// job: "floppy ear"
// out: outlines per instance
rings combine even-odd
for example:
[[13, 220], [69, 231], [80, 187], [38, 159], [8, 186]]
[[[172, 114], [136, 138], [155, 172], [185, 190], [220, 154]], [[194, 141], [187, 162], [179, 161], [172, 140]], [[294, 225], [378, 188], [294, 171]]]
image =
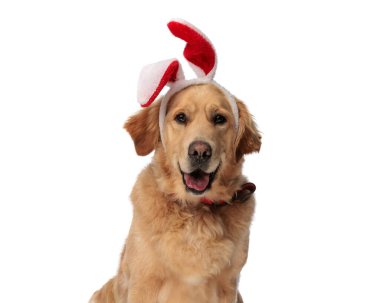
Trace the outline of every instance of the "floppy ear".
[[247, 108], [243, 102], [237, 99], [237, 103], [239, 111], [239, 124], [238, 133], [235, 144], [236, 158], [237, 162], [241, 159], [244, 154], [248, 154], [254, 152], [259, 152], [261, 145], [261, 136], [252, 117]]
[[161, 100], [157, 100], [152, 106], [145, 108], [141, 110], [136, 114], [130, 117], [125, 124], [124, 127], [130, 134], [134, 142], [136, 153], [141, 156], [147, 155], [155, 149], [160, 140], [159, 121], [159, 112]]

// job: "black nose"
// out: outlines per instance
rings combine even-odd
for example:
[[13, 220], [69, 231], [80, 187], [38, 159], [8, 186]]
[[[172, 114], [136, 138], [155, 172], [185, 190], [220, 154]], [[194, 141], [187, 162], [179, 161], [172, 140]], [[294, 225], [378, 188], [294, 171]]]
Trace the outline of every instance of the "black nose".
[[189, 158], [194, 162], [201, 164], [206, 162], [211, 158], [212, 154], [212, 150], [211, 146], [207, 143], [202, 141], [195, 141], [190, 144], [188, 151]]

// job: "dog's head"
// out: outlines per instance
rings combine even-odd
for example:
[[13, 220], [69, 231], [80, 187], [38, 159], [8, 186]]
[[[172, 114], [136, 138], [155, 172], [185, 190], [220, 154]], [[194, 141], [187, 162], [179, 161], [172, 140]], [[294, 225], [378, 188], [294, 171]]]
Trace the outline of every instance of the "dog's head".
[[160, 133], [164, 136], [164, 145], [160, 135], [159, 122], [159, 114], [160, 102], [142, 110], [127, 121], [125, 127], [130, 134], [134, 142], [137, 154], [146, 155], [156, 149], [155, 162], [160, 170], [160, 186], [166, 193], [175, 195], [179, 200], [198, 201], [200, 196], [206, 196], [212, 199], [227, 199], [235, 189], [233, 188], [239, 180], [243, 155], [260, 150], [261, 137], [251, 116], [246, 107], [241, 101], [237, 101], [239, 113], [239, 128], [235, 128], [233, 110], [225, 94], [216, 86], [212, 84], [191, 85], [177, 93], [169, 99], [163, 128]]
[[[145, 66], [140, 75], [138, 90], [138, 99], [141, 105], [147, 108], [129, 119], [125, 125], [134, 140], [136, 150], [139, 155], [147, 155], [155, 149], [154, 176], [161, 191], [171, 195], [182, 201], [199, 201], [199, 196], [214, 200], [228, 200], [241, 184], [241, 167], [243, 155], [260, 149], [261, 139], [254, 122], [243, 103], [237, 100], [225, 89], [213, 80], [217, 64], [216, 52], [210, 41], [200, 30], [183, 20], [175, 20], [167, 24], [173, 35], [185, 41], [184, 56], [197, 75], [195, 79], [186, 80], [178, 60], [174, 59], [166, 60]], [[166, 84], [171, 88], [162, 99], [155, 99]]]

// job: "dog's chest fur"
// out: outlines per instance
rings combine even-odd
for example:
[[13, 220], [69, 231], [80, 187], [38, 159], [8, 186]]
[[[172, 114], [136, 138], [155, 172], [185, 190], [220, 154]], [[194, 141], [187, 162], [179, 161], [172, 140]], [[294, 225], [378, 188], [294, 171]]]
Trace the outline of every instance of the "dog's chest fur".
[[[220, 302], [218, 298], [226, 292], [234, 294], [230, 289], [237, 289], [237, 281], [240, 270], [247, 258], [249, 225], [252, 217], [254, 203], [253, 198], [242, 205], [224, 206], [216, 209], [205, 206], [186, 207], [169, 199], [158, 187], [151, 164], [139, 176], [131, 195], [134, 211], [132, 226], [126, 245], [126, 253], [123, 257], [124, 261], [128, 263], [129, 283], [133, 283], [134, 279], [144, 280], [143, 272], [155, 273], [159, 285], [157, 290], [158, 302], [173, 302], [168, 300], [176, 299], [183, 303], [183, 298], [188, 298], [188, 302]], [[197, 299], [191, 300], [192, 295]]]
[[[172, 201], [167, 201], [167, 198], [156, 190], [154, 201], [145, 197], [153, 187], [150, 188], [150, 184], [144, 183], [145, 190], [142, 189], [140, 180], [138, 180], [133, 193], [132, 198], [135, 209], [134, 218], [138, 224], [139, 219], [144, 220], [141, 225], [141, 236], [148, 246], [150, 246], [159, 258], [157, 261], [163, 264], [186, 281], [200, 281], [209, 277], [216, 275], [227, 266], [231, 261], [235, 244], [228, 236], [228, 226], [219, 211], [213, 211], [207, 206], [193, 208], [184, 208]], [[144, 172], [140, 175], [139, 179], [144, 180]], [[151, 204], [147, 205], [150, 200]]]

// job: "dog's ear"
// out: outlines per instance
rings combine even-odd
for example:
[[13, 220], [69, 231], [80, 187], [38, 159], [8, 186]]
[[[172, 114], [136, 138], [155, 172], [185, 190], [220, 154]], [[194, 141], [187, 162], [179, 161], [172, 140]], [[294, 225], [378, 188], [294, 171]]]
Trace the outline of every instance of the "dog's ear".
[[243, 102], [237, 99], [237, 103], [239, 112], [239, 125], [238, 132], [235, 143], [235, 147], [236, 161], [240, 160], [244, 154], [248, 154], [254, 152], [259, 152], [261, 145], [261, 136], [252, 117], [247, 108]]
[[130, 117], [125, 124], [124, 128], [128, 131], [132, 138], [135, 146], [136, 153], [141, 156], [147, 155], [155, 149], [160, 140], [159, 121], [159, 112], [160, 108], [161, 100], [158, 100], [152, 104], [152, 105], [141, 110], [136, 114]]

